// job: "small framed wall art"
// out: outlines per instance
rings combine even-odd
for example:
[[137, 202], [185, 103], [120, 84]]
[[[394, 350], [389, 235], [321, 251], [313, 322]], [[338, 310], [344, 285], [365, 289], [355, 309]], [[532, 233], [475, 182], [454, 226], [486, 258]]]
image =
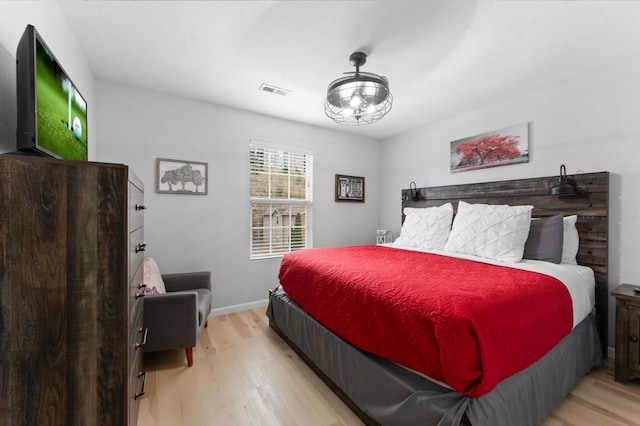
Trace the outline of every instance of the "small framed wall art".
[[175, 160], [171, 159], [156, 158], [156, 193], [177, 194], [208, 195], [208, 176], [207, 163], [192, 161]]
[[365, 178], [363, 177], [335, 174], [335, 202], [365, 202]]

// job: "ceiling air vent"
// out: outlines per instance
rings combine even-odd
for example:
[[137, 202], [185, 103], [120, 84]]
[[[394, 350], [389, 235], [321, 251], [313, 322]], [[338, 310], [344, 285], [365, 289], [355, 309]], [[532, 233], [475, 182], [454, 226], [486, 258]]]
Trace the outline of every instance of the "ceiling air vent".
[[281, 96], [285, 96], [292, 92], [291, 91], [285, 89], [279, 88], [275, 86], [266, 84], [267, 83], [263, 83], [259, 88], [260, 91], [264, 91], [270, 93], [276, 94]]

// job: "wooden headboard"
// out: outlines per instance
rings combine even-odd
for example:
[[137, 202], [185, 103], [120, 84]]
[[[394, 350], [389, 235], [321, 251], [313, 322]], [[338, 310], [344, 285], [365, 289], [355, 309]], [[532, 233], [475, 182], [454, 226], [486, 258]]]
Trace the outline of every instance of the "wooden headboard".
[[433, 187], [417, 188], [417, 199], [412, 199], [410, 188], [402, 190], [402, 207], [424, 207], [439, 206], [451, 201], [455, 213], [459, 200], [474, 203], [521, 205], [533, 205], [532, 217], [545, 217], [559, 214], [566, 215], [577, 215], [577, 227], [580, 241], [577, 262], [594, 270], [596, 282], [596, 319], [605, 358], [607, 353], [608, 291], [608, 210], [609, 172], [575, 174], [569, 177], [576, 181], [577, 195], [558, 196], [549, 194], [549, 185], [558, 180], [556, 176]]

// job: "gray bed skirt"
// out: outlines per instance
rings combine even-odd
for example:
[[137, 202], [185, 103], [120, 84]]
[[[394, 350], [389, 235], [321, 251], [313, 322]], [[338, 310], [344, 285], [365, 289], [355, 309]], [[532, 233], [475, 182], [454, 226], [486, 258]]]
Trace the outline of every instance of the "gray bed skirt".
[[471, 398], [437, 384], [413, 372], [374, 355], [361, 351], [331, 332], [315, 320], [294, 302], [279, 287], [270, 293], [267, 315], [271, 326], [366, 424], [397, 425], [460, 425], [486, 426], [541, 425], [550, 412], [588, 371], [602, 362], [602, 352], [594, 317], [590, 315], [545, 356], [526, 369], [504, 380], [489, 393], [477, 398]]

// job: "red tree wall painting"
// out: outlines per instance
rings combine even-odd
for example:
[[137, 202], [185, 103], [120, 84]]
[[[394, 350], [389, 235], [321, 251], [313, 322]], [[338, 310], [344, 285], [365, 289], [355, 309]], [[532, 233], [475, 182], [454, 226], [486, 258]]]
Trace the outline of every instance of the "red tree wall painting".
[[519, 125], [451, 142], [451, 171], [455, 172], [524, 162], [528, 161], [529, 148], [528, 143], [528, 123]]

